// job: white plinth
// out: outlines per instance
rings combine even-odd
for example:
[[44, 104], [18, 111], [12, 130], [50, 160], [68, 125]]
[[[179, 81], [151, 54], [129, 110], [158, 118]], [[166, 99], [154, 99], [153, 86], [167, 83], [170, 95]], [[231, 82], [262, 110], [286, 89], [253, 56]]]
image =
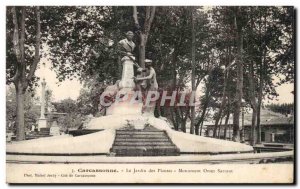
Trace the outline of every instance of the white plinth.
[[47, 126], [47, 120], [44, 118], [40, 118], [38, 121], [38, 130], [40, 130], [42, 128], [46, 128]]
[[143, 104], [141, 103], [134, 103], [134, 104], [127, 102], [118, 102], [120, 103], [115, 103], [110, 106], [107, 110], [106, 115], [140, 115], [142, 114], [142, 110]]
[[135, 86], [134, 79], [133, 81], [134, 74], [134, 70], [133, 65], [134, 65], [133, 61], [129, 58], [127, 57], [125, 57], [121, 60], [123, 64], [122, 74], [122, 78], [119, 84], [119, 87], [122, 88], [128, 88], [133, 89]]

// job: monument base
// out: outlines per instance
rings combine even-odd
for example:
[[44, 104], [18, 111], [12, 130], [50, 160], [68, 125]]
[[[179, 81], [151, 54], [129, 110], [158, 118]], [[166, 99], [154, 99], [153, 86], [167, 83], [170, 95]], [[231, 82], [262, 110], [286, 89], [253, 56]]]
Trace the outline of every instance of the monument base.
[[112, 104], [107, 110], [106, 115], [141, 115], [142, 113], [142, 109], [143, 105], [142, 103], [134, 102], [136, 103], [131, 103], [127, 101], [125, 102], [120, 102]]
[[41, 128], [47, 128], [47, 119], [45, 118], [40, 118], [38, 121], [38, 130], [39, 132]]

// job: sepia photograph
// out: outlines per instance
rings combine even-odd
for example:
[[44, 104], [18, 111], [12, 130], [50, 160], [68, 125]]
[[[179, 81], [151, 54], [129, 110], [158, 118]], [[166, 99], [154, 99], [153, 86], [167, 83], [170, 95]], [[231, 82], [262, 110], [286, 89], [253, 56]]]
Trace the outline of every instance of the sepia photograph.
[[294, 6], [95, 6], [38, 6], [34, 5], [20, 6], [9, 5], [5, 7], [6, 35], [5, 39], [6, 91], [6, 147], [6, 184], [31, 183], [64, 184], [68, 183], [103, 184], [127, 183], [132, 184], [272, 184], [295, 184], [295, 98], [295, 35], [296, 15]]

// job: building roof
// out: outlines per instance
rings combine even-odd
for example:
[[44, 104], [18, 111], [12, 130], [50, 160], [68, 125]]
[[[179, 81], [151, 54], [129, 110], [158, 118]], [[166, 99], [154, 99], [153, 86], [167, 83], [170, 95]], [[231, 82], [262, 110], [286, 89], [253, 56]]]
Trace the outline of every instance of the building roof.
[[[287, 125], [294, 124], [294, 116], [292, 115], [285, 115], [271, 111], [267, 109], [262, 109], [261, 112], [261, 125]], [[252, 116], [252, 112], [246, 112], [248, 113], [244, 113], [244, 124], [242, 124], [242, 113], [240, 116], [240, 127], [241, 125], [248, 126], [246, 125], [251, 125]], [[213, 121], [207, 122], [206, 125], [209, 126], [214, 125], [214, 119]], [[232, 125], [233, 121], [232, 115], [229, 119], [228, 124], [231, 125]], [[222, 125], [226, 124], [225, 123], [225, 117], [222, 122]]]

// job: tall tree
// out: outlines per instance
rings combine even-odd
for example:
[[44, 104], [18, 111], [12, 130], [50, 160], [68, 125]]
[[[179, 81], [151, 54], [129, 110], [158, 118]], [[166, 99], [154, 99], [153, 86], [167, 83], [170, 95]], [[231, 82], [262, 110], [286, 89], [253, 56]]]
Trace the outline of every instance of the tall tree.
[[[191, 63], [192, 65], [191, 80], [192, 90], [192, 94], [195, 94], [196, 90], [195, 81], [195, 46], [195, 31], [194, 14], [194, 7], [191, 7], [191, 20], [192, 26], [191, 30], [192, 36], [192, 48], [191, 55], [192, 59]], [[195, 126], [195, 106], [192, 106], [191, 109], [191, 116], [190, 133], [193, 134], [194, 134]], [[191, 100], [192, 100], [193, 104], [195, 101], [195, 96], [193, 95]]]
[[[25, 140], [24, 110], [24, 97], [29, 86], [33, 80], [35, 71], [40, 60], [41, 33], [41, 26], [40, 11], [39, 7], [35, 7], [34, 14], [36, 23], [33, 31], [30, 27], [30, 22], [26, 28], [27, 13], [31, 16], [32, 10], [27, 7], [21, 6], [23, 7], [10, 7], [6, 10], [9, 11], [11, 15], [13, 26], [12, 24], [13, 29], [12, 40], [13, 43], [11, 47], [12, 49], [12, 54], [8, 50], [8, 57], [7, 61], [12, 62], [13, 77], [8, 79], [8, 81], [13, 83], [15, 87], [16, 91], [16, 99], [17, 103], [16, 110], [17, 140]], [[34, 35], [35, 39], [35, 42], [33, 46], [31, 41]], [[12, 36], [8, 35], [8, 39]], [[7, 47], [10, 47], [9, 43]], [[29, 47], [26, 50], [25, 47]], [[33, 54], [32, 46], [34, 50]], [[35, 34], [32, 32], [35, 31]]]
[[240, 126], [239, 122], [241, 106], [243, 93], [243, 42], [243, 27], [241, 18], [242, 14], [241, 7], [234, 7], [234, 13], [233, 11], [234, 17], [234, 26], [235, 30], [237, 47], [236, 62], [237, 69], [236, 88], [236, 92], [234, 102], [235, 100], [235, 107], [233, 117], [233, 140], [235, 141], [239, 141], [240, 135], [239, 137]]

